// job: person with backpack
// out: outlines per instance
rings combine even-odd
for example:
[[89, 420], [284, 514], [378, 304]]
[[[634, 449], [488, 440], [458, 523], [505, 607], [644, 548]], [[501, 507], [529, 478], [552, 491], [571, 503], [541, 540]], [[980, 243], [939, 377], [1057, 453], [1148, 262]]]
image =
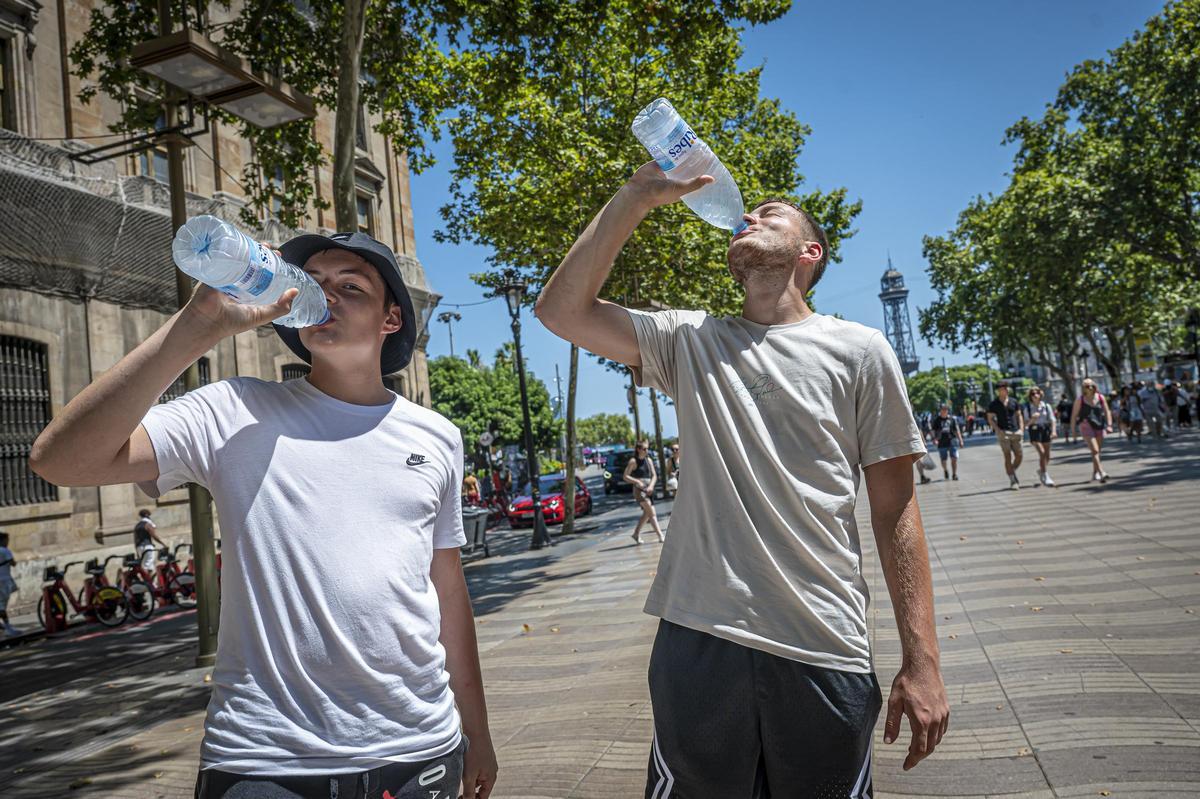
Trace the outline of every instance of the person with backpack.
[[34, 442], [30, 463], [50, 483], [73, 486], [137, 483], [153, 497], [191, 481], [209, 488], [222, 523], [223, 549], [219, 638], [195, 791], [196, 799], [247, 797], [459, 796], [486, 799], [498, 772], [490, 736], [472, 612], [459, 554], [465, 539], [462, 517], [463, 438], [446, 418], [387, 389], [382, 379], [409, 364], [417, 334], [417, 318], [397, 259], [389, 248], [363, 232], [298, 236], [281, 246], [281, 258], [307, 272], [325, 294], [330, 319], [317, 327], [274, 327], [287, 348], [312, 367], [309, 375], [280, 383], [244, 377], [219, 380], [161, 405], [157, 399], [192, 362], [230, 336], [258, 328], [286, 314], [298, 292], [292, 288], [270, 306], [244, 305], [202, 284], [182, 310], [68, 403]]
[[1018, 490], [1020, 486], [1017, 471], [1023, 459], [1022, 447], [1024, 423], [1018, 401], [1009, 395], [1010, 385], [1008, 381], [1001, 381], [996, 386], [996, 396], [989, 405], [987, 415], [989, 424], [994, 431], [1003, 456], [1005, 471], [1010, 481], [1010, 489]]
[[1094, 381], [1088, 378], [1083, 381], [1081, 394], [1076, 400], [1072, 413], [1071, 426], [1081, 434], [1090, 451], [1093, 470], [1093, 481], [1104, 483], [1108, 481], [1108, 475], [1103, 469], [1101, 461], [1102, 442], [1106, 434], [1112, 434], [1112, 415], [1108, 403]]
[[142, 568], [148, 576], [153, 576], [156, 564], [157, 549], [155, 545], [166, 547], [166, 543], [157, 535], [157, 528], [151, 517], [151, 512], [147, 509], [139, 509], [139, 519], [133, 531], [133, 538], [135, 551], [141, 562]]
[[[933, 419], [932, 428], [938, 450], [943, 471], [944, 479], [958, 480], [957, 469], [959, 448], [964, 446], [962, 429], [956, 417], [950, 415], [948, 405], [942, 404], [939, 410], [939, 415]], [[952, 472], [947, 469], [947, 459], [949, 459]]]
[[1067, 444], [1071, 444], [1071, 436], [1070, 421], [1073, 405], [1067, 393], [1063, 392], [1059, 401], [1056, 407], [1058, 415], [1058, 425], [1057, 429], [1061, 432]]
[[1043, 486], [1052, 487], [1056, 485], [1048, 473], [1048, 465], [1051, 458], [1051, 446], [1056, 433], [1056, 422], [1054, 409], [1045, 401], [1042, 390], [1034, 385], [1027, 394], [1027, 399], [1022, 408], [1030, 442], [1039, 456], [1038, 477]]

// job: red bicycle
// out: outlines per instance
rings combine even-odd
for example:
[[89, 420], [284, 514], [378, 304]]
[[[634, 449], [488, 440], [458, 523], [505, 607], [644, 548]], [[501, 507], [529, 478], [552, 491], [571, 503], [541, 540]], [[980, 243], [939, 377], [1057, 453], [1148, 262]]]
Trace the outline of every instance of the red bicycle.
[[129, 607], [130, 616], [138, 621], [145, 621], [152, 616], [156, 603], [156, 594], [152, 585], [145, 577], [145, 572], [141, 569], [139, 557], [135, 554], [128, 554], [123, 557], [122, 570], [118, 575], [119, 586], [125, 593]]
[[194, 574], [180, 566], [177, 555], [180, 548], [190, 544], [178, 544], [173, 552], [166, 546], [159, 551], [154, 586], [162, 604], [173, 603], [181, 607], [190, 608], [197, 604]]
[[73, 565], [82, 565], [81, 561], [67, 563], [60, 571], [56, 564], [45, 568], [41, 602], [38, 606], [39, 621], [48, 632], [58, 632], [67, 628], [69, 613], [68, 607], [74, 611], [74, 615], [83, 615], [109, 627], [116, 627], [124, 622], [129, 612], [125, 593], [116, 587], [105, 585], [97, 587], [94, 578], [81, 589], [79, 600], [69, 589], [65, 581], [65, 574]]

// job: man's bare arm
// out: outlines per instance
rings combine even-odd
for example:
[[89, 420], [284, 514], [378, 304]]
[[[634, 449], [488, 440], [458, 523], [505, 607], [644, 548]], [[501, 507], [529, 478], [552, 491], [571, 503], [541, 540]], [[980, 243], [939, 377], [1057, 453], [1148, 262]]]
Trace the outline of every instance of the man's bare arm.
[[287, 313], [296, 290], [288, 290], [278, 303], [267, 306], [243, 306], [202, 284], [186, 307], [169, 319], [167, 323], [71, 400], [35, 440], [29, 461], [33, 470], [49, 482], [62, 486], [85, 486], [154, 481], [160, 473], [149, 437], [139, 423], [161, 395], [190, 364], [226, 336], [255, 327]]
[[936, 634], [930, 569], [923, 527], [913, 485], [911, 457], [904, 456], [883, 461], [866, 467], [865, 472], [875, 540], [893, 606], [902, 647], [902, 663], [889, 695], [885, 728], [885, 743], [892, 743], [899, 736], [901, 715], [909, 716], [912, 739], [903, 767], [906, 771], [933, 752], [948, 727], [949, 710], [940, 670], [940, 654]]
[[446, 652], [446, 668], [462, 721], [463, 731], [469, 743], [465, 758], [463, 778], [464, 797], [470, 799], [486, 799], [494, 786], [497, 774], [497, 764], [490, 733], [473, 616], [469, 595], [462, 570], [459, 550], [455, 548], [434, 549], [430, 575], [438, 597], [441, 616], [440, 640]]
[[656, 207], [670, 203], [712, 181], [711, 176], [701, 176], [687, 182], [670, 179], [653, 161], [641, 167], [595, 217], [579, 237], [543, 289], [534, 310], [542, 324], [559, 336], [598, 355], [635, 367], [640, 366], [640, 352], [633, 324], [625, 308], [598, 298], [603, 286], [621, 249], [639, 223]]

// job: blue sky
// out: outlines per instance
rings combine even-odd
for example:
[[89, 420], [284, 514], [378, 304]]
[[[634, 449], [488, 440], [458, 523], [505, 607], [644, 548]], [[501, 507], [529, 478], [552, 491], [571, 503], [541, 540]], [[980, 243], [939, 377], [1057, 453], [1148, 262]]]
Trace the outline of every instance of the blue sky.
[[[890, 251], [893, 263], [905, 275], [914, 329], [918, 310], [933, 300], [921, 254], [921, 236], [941, 234], [952, 228], [960, 210], [976, 195], [1003, 190], [1013, 151], [1001, 143], [1005, 129], [1023, 115], [1040, 115], [1069, 70], [1083, 60], [1104, 57], [1163, 7], [1162, 3], [1137, 0], [950, 2], [797, 2], [781, 21], [745, 31], [743, 66], [764, 65], [761, 94], [777, 98], [813, 129], [800, 159], [807, 186], [829, 189], [842, 185], [863, 202], [855, 236], [842, 247], [843, 263], [831, 265], [817, 291], [818, 308], [879, 329], [883, 325], [878, 284]], [[437, 211], [446, 199], [452, 153], [444, 141], [435, 147], [440, 163], [411, 180], [418, 255], [444, 304], [478, 302], [484, 295], [468, 276], [484, 266], [485, 249], [436, 243], [432, 234], [442, 224]], [[507, 312], [502, 301], [456, 309], [464, 318], [454, 326], [455, 352], [461, 356], [468, 347], [480, 350], [486, 361], [509, 334]], [[578, 415], [626, 411], [624, 380], [581, 354]], [[546, 331], [531, 314], [524, 314], [522, 335], [527, 365], [554, 390], [555, 365], [560, 369], [565, 397], [569, 345]], [[916, 339], [923, 369], [944, 357], [949, 365], [977, 360], [971, 353], [942, 351]], [[430, 357], [448, 354], [451, 349], [445, 323], [431, 322]], [[677, 430], [673, 410], [664, 408], [664, 434]], [[649, 425], [649, 403], [645, 394], [640, 398], [643, 425]]]

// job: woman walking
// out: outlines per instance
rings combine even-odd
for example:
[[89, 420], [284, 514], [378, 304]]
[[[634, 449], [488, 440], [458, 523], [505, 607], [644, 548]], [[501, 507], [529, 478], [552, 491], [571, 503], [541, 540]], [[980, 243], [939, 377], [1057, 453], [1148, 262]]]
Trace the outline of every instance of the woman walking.
[[634, 456], [629, 459], [624, 474], [624, 480], [633, 486], [634, 499], [643, 511], [635, 527], [632, 536], [636, 543], [641, 544], [640, 532], [643, 525], [648, 522], [656, 533], [660, 542], [665, 540], [652, 503], [653, 490], [656, 480], [656, 473], [653, 459], [648, 456], [648, 441], [641, 441], [636, 444]]
[[1042, 390], [1035, 385], [1029, 391], [1023, 407], [1030, 441], [1039, 456], [1038, 474], [1041, 483], [1048, 487], [1054, 487], [1055, 483], [1048, 473], [1048, 465], [1051, 458], [1051, 443], [1056, 434], [1056, 424], [1055, 411], [1044, 399]]
[[1131, 385], [1123, 389], [1120, 412], [1123, 419], [1127, 419], [1128, 423], [1126, 433], [1127, 437], [1131, 442], [1135, 434], [1140, 445], [1144, 424], [1144, 416], [1140, 400], [1137, 394], [1136, 385]]
[[1082, 388], [1082, 395], [1076, 399], [1071, 418], [1071, 427], [1079, 432], [1087, 445], [1091, 454], [1093, 469], [1093, 481], [1106, 482], [1108, 478], [1102, 467], [1101, 460], [1102, 441], [1105, 435], [1112, 432], [1112, 417], [1111, 410], [1103, 395], [1098, 392], [1095, 382], [1090, 379], [1085, 379]]

